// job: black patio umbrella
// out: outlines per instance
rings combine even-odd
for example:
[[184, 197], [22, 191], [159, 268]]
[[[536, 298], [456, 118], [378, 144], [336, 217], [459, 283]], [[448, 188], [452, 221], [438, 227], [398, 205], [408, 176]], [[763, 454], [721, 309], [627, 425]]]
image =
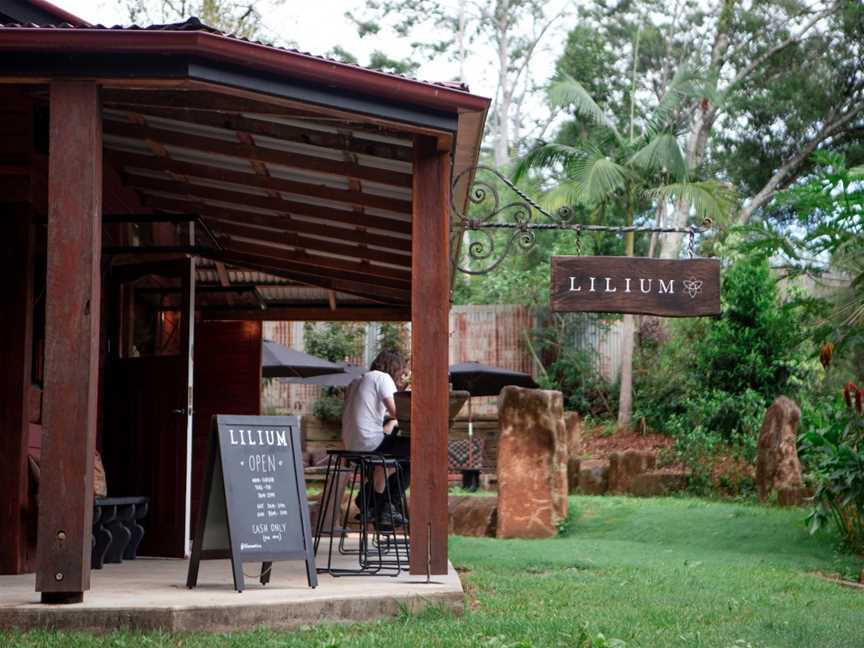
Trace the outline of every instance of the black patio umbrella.
[[468, 402], [468, 430], [469, 438], [473, 436], [473, 420], [471, 402], [473, 396], [497, 396], [505, 386], [516, 386], [530, 388], [538, 388], [537, 384], [529, 374], [470, 361], [451, 365], [449, 369], [450, 381], [454, 390], [461, 390], [468, 391], [470, 395]]
[[285, 346], [270, 340], [264, 340], [262, 347], [262, 376], [266, 378], [288, 377], [303, 378], [328, 374], [340, 374], [344, 372], [343, 368], [337, 364]]
[[497, 396], [504, 387], [510, 385], [529, 388], [538, 388], [537, 384], [529, 374], [482, 364], [478, 362], [464, 362], [449, 366], [450, 380], [454, 390], [467, 390], [472, 396]]
[[362, 376], [367, 371], [363, 367], [359, 367], [348, 363], [335, 363], [343, 369], [343, 373], [336, 373], [320, 375], [303, 378], [292, 377], [280, 378], [280, 382], [284, 384], [317, 385], [332, 387], [346, 387], [354, 380]]

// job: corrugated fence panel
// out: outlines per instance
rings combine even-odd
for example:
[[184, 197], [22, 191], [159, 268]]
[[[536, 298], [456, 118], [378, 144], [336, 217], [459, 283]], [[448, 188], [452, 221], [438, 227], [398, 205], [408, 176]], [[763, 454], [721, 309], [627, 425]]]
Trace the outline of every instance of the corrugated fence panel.
[[[467, 305], [451, 307], [450, 315], [450, 339], [449, 360], [451, 364], [469, 361], [475, 361], [485, 364], [534, 374], [533, 361], [525, 343], [525, 338], [535, 326], [535, 317], [527, 307], [514, 305]], [[476, 398], [472, 400], [472, 414], [480, 416], [497, 415], [497, 398]], [[463, 408], [460, 416], [467, 416], [467, 408]]]
[[585, 325], [576, 336], [574, 342], [577, 348], [594, 353], [595, 366], [599, 374], [608, 381], [614, 382], [617, 378], [620, 371], [621, 357], [621, 349], [623, 337], [623, 320], [617, 320], [611, 321], [593, 317], [586, 321]]

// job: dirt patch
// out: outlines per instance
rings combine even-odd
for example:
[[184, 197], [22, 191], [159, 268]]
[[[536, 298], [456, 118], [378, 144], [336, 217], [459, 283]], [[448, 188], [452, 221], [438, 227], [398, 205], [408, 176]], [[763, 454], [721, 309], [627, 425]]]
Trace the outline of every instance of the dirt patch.
[[612, 452], [621, 452], [631, 449], [646, 451], [654, 451], [659, 454], [662, 450], [670, 450], [674, 442], [672, 438], [661, 434], [653, 433], [642, 434], [631, 432], [620, 431], [608, 436], [603, 434], [604, 428], [596, 425], [596, 427], [586, 427], [581, 446], [581, 453], [585, 458], [600, 459], [607, 459]]

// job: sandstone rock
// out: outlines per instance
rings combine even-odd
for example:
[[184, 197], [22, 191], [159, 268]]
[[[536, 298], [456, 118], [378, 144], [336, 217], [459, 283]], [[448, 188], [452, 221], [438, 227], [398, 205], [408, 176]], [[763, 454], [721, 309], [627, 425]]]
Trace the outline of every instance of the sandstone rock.
[[582, 460], [579, 465], [578, 480], [578, 490], [583, 494], [595, 495], [604, 494], [608, 491], [609, 462], [606, 460]]
[[450, 496], [448, 500], [448, 511], [449, 517], [448, 530], [449, 534], [454, 535], [478, 537], [496, 537], [497, 507], [498, 501], [497, 497], [473, 496]]
[[668, 495], [669, 493], [686, 489], [689, 481], [689, 472], [670, 469], [662, 469], [641, 473], [633, 478], [629, 490], [631, 494], [643, 497], [652, 497]]
[[576, 412], [564, 412], [564, 418], [568, 456], [573, 457], [577, 456], [581, 450], [583, 423], [581, 416]]
[[618, 493], [623, 493], [628, 491], [634, 477], [640, 474], [654, 470], [656, 466], [656, 455], [651, 451], [643, 451], [631, 449], [621, 452], [613, 452], [609, 456], [608, 491]]
[[567, 467], [568, 492], [573, 493], [578, 487], [579, 463], [579, 454], [581, 450], [583, 424], [581, 416], [576, 412], [565, 412], [564, 416], [567, 441], [568, 462]]
[[557, 532], [557, 526], [567, 514], [567, 440], [563, 416], [563, 397], [558, 391], [527, 389], [509, 386], [501, 391], [498, 400], [500, 430], [497, 463], [498, 487], [498, 507], [497, 536], [504, 538], [532, 538], [553, 537]]
[[772, 490], [797, 489], [803, 486], [800, 463], [797, 453], [797, 429], [800, 419], [800, 410], [793, 400], [781, 395], [772, 404], [766, 412], [759, 438], [756, 477], [757, 494], [760, 501], [764, 501]]
[[577, 457], [572, 457], [568, 459], [568, 465], [567, 469], [568, 475], [568, 492], [571, 494], [578, 492], [579, 486], [580, 472], [581, 460]]

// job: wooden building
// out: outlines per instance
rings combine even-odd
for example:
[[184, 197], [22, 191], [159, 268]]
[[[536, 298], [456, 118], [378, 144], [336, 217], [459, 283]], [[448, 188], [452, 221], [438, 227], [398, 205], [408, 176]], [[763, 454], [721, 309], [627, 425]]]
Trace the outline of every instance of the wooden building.
[[489, 102], [458, 84], [422, 82], [225, 35], [194, 20], [145, 29], [92, 26], [41, 0], [0, 0], [0, 201], [3, 210], [0, 261], [7, 290], [0, 316], [0, 359], [4, 366], [0, 401], [0, 574], [34, 571], [45, 602], [76, 602], [89, 587], [94, 453], [101, 450], [111, 494], [149, 495], [151, 503], [144, 555], [184, 556], [192, 536], [209, 419], [212, 414], [259, 412], [261, 320], [410, 320], [413, 324], [413, 420], [425, 422], [414, 434], [411, 509], [412, 572], [426, 572], [427, 531], [431, 527], [432, 573], [447, 570], [447, 343], [450, 276], [449, 219], [450, 178], [475, 164]]

